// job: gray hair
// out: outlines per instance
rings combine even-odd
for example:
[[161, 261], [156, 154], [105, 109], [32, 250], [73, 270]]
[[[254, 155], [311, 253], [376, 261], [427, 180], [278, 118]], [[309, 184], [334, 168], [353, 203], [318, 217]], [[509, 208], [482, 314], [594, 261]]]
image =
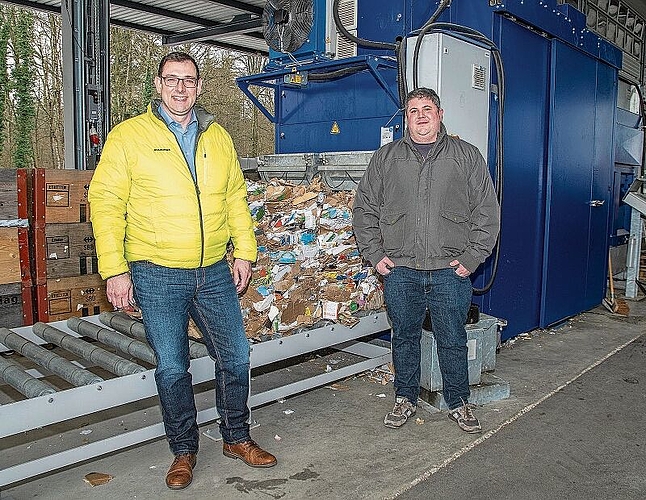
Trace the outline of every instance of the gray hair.
[[409, 102], [413, 99], [427, 99], [432, 101], [436, 105], [438, 109], [441, 109], [440, 99], [437, 93], [433, 90], [429, 88], [421, 87], [409, 92], [405, 98], [404, 109], [408, 107]]

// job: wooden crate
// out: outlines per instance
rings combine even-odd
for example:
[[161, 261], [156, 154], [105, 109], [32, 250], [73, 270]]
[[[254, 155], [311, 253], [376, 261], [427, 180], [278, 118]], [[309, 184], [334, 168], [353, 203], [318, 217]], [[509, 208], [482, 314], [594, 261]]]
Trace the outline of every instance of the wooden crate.
[[33, 324], [33, 309], [32, 290], [31, 283], [27, 282], [17, 282], [19, 283], [0, 284], [0, 327], [9, 328], [13, 328]]
[[47, 224], [43, 227], [35, 227], [33, 231], [35, 244], [35, 283], [40, 285], [51, 279], [94, 274], [98, 272], [98, 267], [95, 244], [91, 223], [75, 223]]
[[40, 169], [34, 169], [33, 192], [34, 199], [33, 204], [34, 224], [39, 227], [46, 223], [76, 223], [89, 221], [88, 188], [94, 171], [80, 170]]
[[18, 198], [17, 175], [17, 169], [10, 169], [0, 168], [0, 219], [4, 220], [13, 219], [18, 219]]
[[27, 281], [31, 282], [31, 276], [28, 232], [28, 228], [12, 227], [0, 227], [0, 284], [6, 284]]
[[49, 322], [63, 320], [73, 316], [80, 317], [95, 315], [105, 311], [113, 311], [114, 309], [107, 299], [105, 292], [105, 283], [97, 273], [84, 276], [69, 277], [57, 279], [48, 279], [45, 284], [39, 284], [35, 286], [36, 290], [37, 314], [38, 321]]
[[5, 220], [22, 219], [26, 221], [29, 217], [30, 213], [32, 185], [32, 170], [24, 169], [12, 169], [0, 168], [0, 220]]

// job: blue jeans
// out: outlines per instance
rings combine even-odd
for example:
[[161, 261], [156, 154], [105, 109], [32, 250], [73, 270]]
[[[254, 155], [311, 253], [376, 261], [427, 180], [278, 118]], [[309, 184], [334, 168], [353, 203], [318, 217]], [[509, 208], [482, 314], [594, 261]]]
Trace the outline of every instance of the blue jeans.
[[220, 431], [225, 443], [236, 444], [250, 439], [248, 421], [250, 414], [247, 403], [249, 394], [250, 347], [245, 334], [238, 297], [227, 262], [223, 260], [208, 267], [193, 269], [179, 269], [162, 267], [148, 262], [140, 261], [131, 263], [131, 273], [136, 300], [141, 310], [148, 341], [158, 358], [155, 376], [165, 429], [171, 452], [175, 455], [198, 452], [199, 436], [191, 375], [188, 371], [190, 362], [187, 328], [190, 314], [200, 330], [210, 356], [215, 361], [215, 385], [216, 407], [220, 417]]
[[472, 297], [472, 285], [470, 279], [458, 276], [452, 268], [424, 271], [398, 266], [393, 268], [389, 274], [384, 277], [385, 285], [384, 293], [387, 310], [392, 326], [392, 354], [395, 373], [394, 387], [396, 396], [407, 397], [413, 404], [417, 401], [420, 392], [421, 332], [426, 310], [429, 310], [438, 352], [438, 359], [443, 381], [443, 396], [449, 408], [453, 409], [467, 402], [469, 397], [467, 334], [464, 326]]

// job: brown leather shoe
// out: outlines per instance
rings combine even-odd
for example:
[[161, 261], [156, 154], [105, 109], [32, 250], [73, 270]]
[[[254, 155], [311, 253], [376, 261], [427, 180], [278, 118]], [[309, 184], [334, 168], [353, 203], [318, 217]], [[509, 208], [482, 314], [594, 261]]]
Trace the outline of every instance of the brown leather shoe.
[[166, 475], [166, 484], [168, 488], [175, 490], [186, 488], [192, 481], [193, 477], [193, 469], [196, 464], [196, 454], [177, 455]]
[[230, 458], [239, 459], [248, 465], [252, 467], [264, 468], [276, 465], [277, 461], [276, 457], [259, 447], [252, 439], [251, 440], [237, 444], [230, 444], [224, 443], [223, 448], [223, 454]]

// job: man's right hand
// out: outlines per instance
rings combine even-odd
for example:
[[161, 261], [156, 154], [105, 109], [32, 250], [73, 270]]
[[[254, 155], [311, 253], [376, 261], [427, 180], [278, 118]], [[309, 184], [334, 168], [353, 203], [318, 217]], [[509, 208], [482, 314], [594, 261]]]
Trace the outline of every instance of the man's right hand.
[[387, 257], [382, 258], [375, 266], [375, 268], [380, 275], [388, 275], [395, 266], [394, 262]]
[[129, 307], [134, 304], [133, 287], [130, 275], [131, 274], [127, 272], [120, 275], [111, 277], [106, 280], [106, 294], [108, 299], [113, 306], [118, 309], [121, 309]]

